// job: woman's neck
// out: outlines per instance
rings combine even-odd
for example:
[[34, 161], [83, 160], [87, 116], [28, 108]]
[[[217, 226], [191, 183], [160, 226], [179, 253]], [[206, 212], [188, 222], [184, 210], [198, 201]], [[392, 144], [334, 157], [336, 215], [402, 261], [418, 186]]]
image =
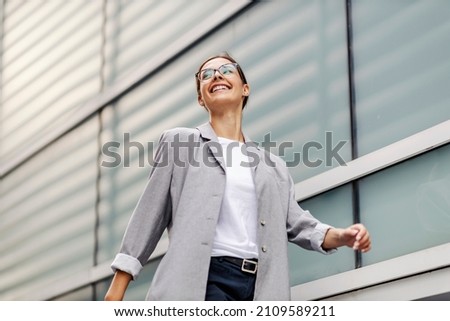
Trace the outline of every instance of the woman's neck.
[[217, 136], [222, 137], [233, 140], [244, 142], [244, 138], [242, 132], [242, 113], [240, 112], [238, 113], [227, 113], [218, 115], [214, 115], [210, 114], [210, 122]]

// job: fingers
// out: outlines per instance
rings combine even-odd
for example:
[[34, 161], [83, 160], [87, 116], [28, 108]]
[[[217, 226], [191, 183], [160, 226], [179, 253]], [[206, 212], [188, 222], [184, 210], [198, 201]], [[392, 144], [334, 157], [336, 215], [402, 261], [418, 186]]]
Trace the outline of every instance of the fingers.
[[371, 240], [370, 235], [366, 228], [361, 224], [356, 224], [350, 227], [350, 228], [356, 232], [354, 235], [354, 242], [352, 247], [354, 250], [358, 250], [364, 253], [369, 251], [371, 248]]

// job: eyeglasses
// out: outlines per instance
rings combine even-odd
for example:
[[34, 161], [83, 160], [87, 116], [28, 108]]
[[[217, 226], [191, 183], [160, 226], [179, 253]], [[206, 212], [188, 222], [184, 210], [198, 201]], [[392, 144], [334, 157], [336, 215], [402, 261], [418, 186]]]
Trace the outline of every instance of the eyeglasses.
[[199, 81], [204, 82], [210, 81], [214, 76], [217, 70], [222, 75], [226, 77], [230, 77], [238, 73], [238, 68], [237, 70], [238, 64], [236, 63], [229, 63], [222, 65], [217, 69], [213, 68], [207, 68], [202, 70], [195, 74]]

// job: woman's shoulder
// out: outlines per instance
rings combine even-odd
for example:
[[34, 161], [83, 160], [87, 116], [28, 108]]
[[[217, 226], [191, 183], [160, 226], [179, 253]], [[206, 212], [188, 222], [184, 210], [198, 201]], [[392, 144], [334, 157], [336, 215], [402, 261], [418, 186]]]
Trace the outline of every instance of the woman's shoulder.
[[166, 130], [162, 132], [160, 140], [165, 141], [176, 141], [176, 140], [181, 142], [192, 141], [196, 139], [199, 135], [199, 131], [195, 128], [183, 127], [175, 127]]

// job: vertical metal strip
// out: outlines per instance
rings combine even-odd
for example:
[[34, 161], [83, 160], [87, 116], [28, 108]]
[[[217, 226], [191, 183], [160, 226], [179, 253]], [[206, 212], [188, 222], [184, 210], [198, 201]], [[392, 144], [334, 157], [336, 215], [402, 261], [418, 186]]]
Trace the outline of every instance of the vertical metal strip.
[[350, 117], [351, 125], [350, 123], [351, 131], [351, 139], [352, 159], [356, 159], [358, 156], [357, 131], [356, 116], [356, 112], [355, 108], [356, 104], [355, 89], [354, 72], [353, 39], [352, 12], [352, 0], [346, 0], [346, 10], [347, 32], [347, 43], [348, 65], [349, 96]]
[[[94, 238], [93, 261], [93, 267], [98, 265], [99, 237], [101, 194], [101, 183], [102, 169], [101, 165], [102, 157], [102, 144], [103, 122], [102, 113], [103, 115], [104, 106], [98, 110], [97, 116], [98, 122], [97, 147], [97, 165], [96, 188], [95, 213]], [[100, 82], [100, 93], [104, 91], [105, 85], [104, 77], [105, 77], [106, 54], [105, 50], [106, 46], [106, 36], [107, 14], [107, 0], [103, 0], [101, 15], [102, 22], [101, 29], [101, 41], [99, 53], [100, 53], [100, 66], [99, 70]], [[94, 282], [92, 285], [92, 299], [93, 301], [97, 300], [97, 286]]]
[[[351, 136], [351, 145], [352, 159], [356, 159], [358, 155], [357, 127], [356, 110], [355, 82], [354, 77], [354, 64], [353, 41], [352, 9], [352, 0], [346, 0], [346, 11], [347, 33], [347, 45], [348, 67], [349, 95], [350, 120]], [[354, 223], [360, 222], [360, 203], [359, 184], [357, 180], [352, 181], [352, 196], [353, 218]], [[355, 268], [358, 268], [362, 266], [362, 257], [360, 251], [355, 251]]]
[[[3, 133], [3, 97], [1, 88], [3, 88], [3, 68], [4, 70], [3, 61], [3, 54], [4, 50], [3, 46], [4, 40], [4, 32], [6, 0], [0, 0], [0, 82], [1, 80], [0, 87], [0, 158], [2, 154], [1, 151], [2, 151]], [[0, 175], [0, 182], [2, 178]]]

